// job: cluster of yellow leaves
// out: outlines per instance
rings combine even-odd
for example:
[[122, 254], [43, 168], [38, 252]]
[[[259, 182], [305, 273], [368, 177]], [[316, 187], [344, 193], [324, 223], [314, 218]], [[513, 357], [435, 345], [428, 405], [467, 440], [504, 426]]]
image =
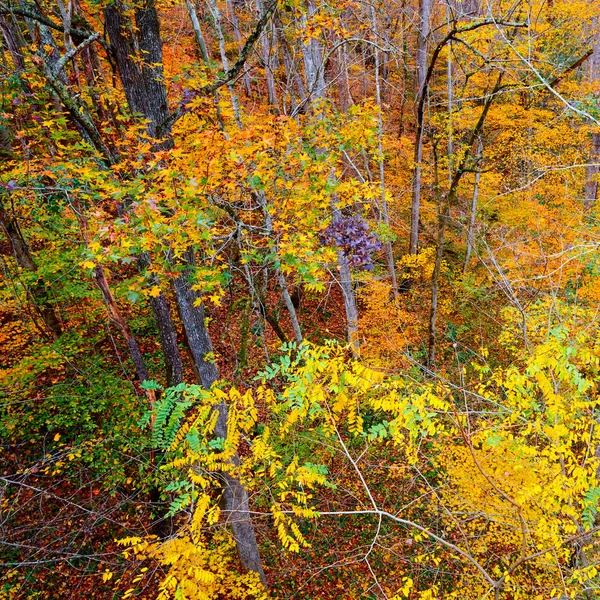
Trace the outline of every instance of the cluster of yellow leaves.
[[[460, 393], [446, 383], [409, 382], [348, 359], [344, 347], [302, 345], [289, 357], [262, 375], [261, 385], [254, 391], [215, 388], [203, 394], [201, 405], [180, 430], [170, 450], [177, 455], [170, 466], [182, 470], [200, 491], [195, 498], [189, 538], [181, 538], [171, 550], [179, 557], [194, 548], [194, 539], [210, 555], [202, 540], [206, 526], [214, 527], [220, 514], [216, 500], [216, 483], [210, 472], [226, 470], [241, 480], [253, 495], [258, 510], [262, 505], [271, 515], [282, 546], [292, 552], [309, 545], [296, 521], [319, 518], [319, 490], [332, 486], [325, 463], [330, 451], [345, 456], [354, 470], [351, 448], [366, 443], [370, 452], [382, 452], [393, 465], [402, 463], [407, 478], [413, 470], [423, 476], [420, 465], [424, 457], [444, 481], [436, 496], [444, 515], [429, 501], [414, 507], [413, 516], [421, 526], [441, 518], [446, 538], [465, 552], [516, 598], [538, 597], [532, 590], [559, 588], [574, 592], [597, 576], [586, 567], [563, 575], [578, 542], [593, 563], [593, 528], [600, 492], [595, 476], [600, 463], [595, 453], [600, 441], [595, 419], [598, 401], [595, 379], [600, 371], [600, 350], [580, 335], [574, 345], [566, 344], [566, 333], [554, 330], [514, 367], [493, 370], [485, 364], [471, 366], [476, 384]], [[468, 560], [461, 563], [442, 543], [433, 556], [426, 549], [414, 560], [439, 564], [448, 550], [456, 570], [455, 597], [479, 599], [490, 587]], [[213, 408], [225, 400], [231, 416], [226, 440], [216, 449], [209, 449], [216, 416]], [[427, 530], [414, 536], [415, 543], [431, 543]], [[398, 597], [413, 594], [413, 583], [406, 582]], [[414, 589], [415, 597], [439, 597], [431, 591]], [[361, 473], [366, 486], [371, 485], [369, 472]], [[181, 573], [168, 580], [182, 586]], [[260, 405], [264, 425], [257, 430]], [[369, 509], [367, 497], [356, 510]], [[230, 460], [236, 452], [240, 455], [240, 462]], [[272, 386], [274, 378], [285, 385]]]
[[[244, 600], [250, 598], [265, 599], [267, 595], [256, 572], [240, 572], [234, 557], [235, 543], [229, 534], [219, 530], [208, 542], [204, 537], [187, 533], [183, 530], [179, 535], [162, 543], [154, 539], [128, 538], [118, 541], [127, 548], [125, 554], [133, 553], [139, 560], [151, 560], [168, 568], [168, 573], [159, 586], [159, 593], [155, 600], [215, 600], [219, 598], [227, 598]], [[133, 592], [132, 588], [122, 598], [130, 597]]]

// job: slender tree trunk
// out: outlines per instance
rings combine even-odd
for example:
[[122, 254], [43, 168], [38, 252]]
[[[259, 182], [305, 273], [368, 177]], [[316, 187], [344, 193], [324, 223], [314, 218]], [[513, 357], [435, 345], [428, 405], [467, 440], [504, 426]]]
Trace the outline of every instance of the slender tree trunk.
[[428, 343], [427, 368], [431, 370], [435, 369], [436, 359], [436, 347], [438, 308], [439, 304], [438, 300], [439, 296], [440, 277], [444, 250], [445, 234], [446, 227], [450, 212], [450, 204], [446, 201], [438, 217], [438, 231], [436, 243], [436, 254], [433, 273], [432, 274], [432, 290], [429, 321], [428, 338]]
[[[12, 253], [18, 266], [22, 269], [31, 273], [36, 273], [38, 269], [16, 219], [14, 215], [10, 215], [0, 202], [0, 227], [6, 236]], [[62, 335], [62, 327], [60, 321], [48, 299], [46, 290], [43, 281], [37, 280], [26, 290], [33, 306], [42, 319], [47, 330], [54, 340]]]
[[[418, 250], [421, 195], [421, 179], [424, 111], [417, 111], [417, 121], [414, 158], [414, 167], [411, 212], [411, 224], [409, 248], [410, 254], [416, 254]], [[418, 106], [426, 91], [425, 87], [427, 68], [427, 44], [429, 33], [429, 28], [431, 0], [420, 0], [419, 7], [419, 18], [417, 52], [417, 93], [416, 102]]]
[[[379, 171], [381, 195], [382, 211], [384, 223], [390, 232], [390, 223], [386, 195], [385, 172], [385, 168], [383, 148], [383, 127], [382, 112], [383, 110], [381, 98], [380, 68], [379, 49], [375, 45], [375, 81], [376, 101], [379, 109], [378, 114], [378, 140], [379, 162]], [[386, 260], [391, 282], [394, 299], [398, 301], [398, 289], [392, 243], [389, 241], [385, 243]], [[376, 39], [377, 44], [379, 40], [378, 27], [375, 7], [371, 4], [371, 14], [372, 26]]]
[[[453, 80], [452, 57], [452, 41], [450, 40], [447, 45], [447, 59], [446, 64], [447, 86], [447, 103], [448, 125], [448, 183], [451, 184], [453, 173], [452, 173], [454, 157], [453, 125], [452, 121], [453, 103]], [[446, 11], [447, 25], [450, 29], [450, 6], [447, 4]]]
[[288, 289], [286, 280], [279, 264], [275, 265], [275, 273], [282, 292], [283, 299], [290, 316], [294, 332], [294, 336], [297, 342], [302, 343], [303, 339], [299, 322], [295, 308]]
[[589, 157], [589, 163], [586, 169], [585, 198], [584, 201], [584, 211], [589, 212], [594, 208], [598, 195], [598, 178], [600, 171], [600, 165], [598, 164], [600, 160], [600, 133], [592, 133], [592, 140], [591, 149]]
[[[218, 369], [212, 358], [212, 344], [205, 323], [204, 310], [197, 295], [191, 288], [187, 272], [178, 277], [174, 283], [182, 320], [190, 345], [196, 368], [199, 374], [202, 385], [208, 390], [218, 378]], [[228, 521], [231, 525], [241, 563], [247, 569], [258, 573], [262, 582], [267, 585], [249, 510], [248, 493], [239, 480], [228, 473], [220, 473], [223, 484], [223, 502]], [[226, 439], [228, 414], [227, 405], [223, 402], [215, 407], [218, 413], [215, 436]], [[240, 464], [237, 455], [232, 458], [233, 464]]]
[[479, 188], [481, 176], [481, 165], [483, 158], [483, 144], [481, 138], [479, 138], [478, 146], [479, 162], [479, 167], [476, 172], [471, 207], [469, 223], [467, 235], [467, 244], [464, 264], [463, 269], [463, 273], [467, 272], [472, 251], [474, 247], [474, 240]]
[[[235, 6], [233, 0], [227, 0], [227, 7], [231, 23], [232, 23], [234, 35], [236, 41], [241, 49], [243, 46], [243, 39], [241, 34], [237, 17], [235, 11]], [[242, 80], [245, 89], [247, 94], [250, 95], [252, 90], [251, 85], [251, 80], [250, 75], [246, 66], [244, 66]]]
[[[220, 11], [216, 0], [208, 0], [208, 6], [211, 12], [213, 19], [216, 33], [219, 44], [221, 59], [223, 65], [223, 69], [226, 73], [229, 69], [229, 62], [225, 48], [225, 39], [222, 27]], [[242, 129], [242, 124], [240, 114], [238, 98], [234, 88], [233, 82], [229, 82], [227, 86], [229, 90], [232, 105], [236, 121], [238, 128]]]
[[192, 26], [198, 47], [202, 59], [206, 64], [210, 60], [210, 56], [208, 50], [200, 25], [197, 14], [196, 6], [193, 0], [186, 0], [186, 7]]
[[[273, 74], [273, 67], [271, 57], [271, 41], [268, 36], [274, 32], [274, 28], [268, 25], [263, 33], [261, 37], [261, 56], [265, 71], [265, 75], [267, 84], [268, 100], [270, 105], [277, 106], [277, 96], [275, 84], [275, 80]], [[261, 18], [264, 14], [265, 10], [263, 0], [256, 0], [257, 8]]]
[[351, 94], [349, 84], [348, 69], [347, 45], [337, 34], [333, 34], [332, 41], [337, 47], [331, 56], [333, 67], [333, 79], [335, 83], [337, 91], [338, 105], [339, 110], [343, 113], [347, 112], [353, 104], [353, 100]]
[[[598, 195], [598, 178], [600, 174], [600, 167], [598, 164], [600, 160], [600, 132], [593, 132], [591, 138], [591, 148], [589, 158], [589, 164], [586, 169], [585, 197], [584, 202], [584, 212], [589, 212], [594, 208]], [[598, 33], [598, 28], [600, 19], [597, 18], [593, 20], [596, 33], [593, 51], [588, 61], [589, 69], [588, 77], [591, 83], [597, 84], [600, 80], [600, 33]]]
[[274, 13], [274, 22], [275, 26], [279, 31], [278, 39], [283, 53], [283, 58], [285, 67], [288, 77], [288, 81], [292, 80], [298, 101], [297, 104], [293, 102], [291, 111], [293, 115], [306, 110], [308, 101], [308, 95], [306, 87], [298, 70], [291, 47], [285, 36], [278, 11]]
[[[339, 276], [339, 284], [343, 294], [346, 317], [347, 329], [347, 339], [351, 346], [354, 356], [357, 357], [359, 353], [358, 316], [358, 311], [355, 294], [352, 282], [352, 277], [351, 268], [348, 260], [341, 250], [337, 251], [337, 260]], [[332, 220], [334, 224], [340, 221], [342, 217], [341, 213], [335, 204], [335, 200], [332, 198], [331, 206], [333, 215]]]
[[[304, 44], [302, 49], [308, 92], [310, 98], [312, 102], [325, 98], [326, 92], [326, 88], [324, 76], [324, 66], [322, 46], [318, 40], [311, 37], [308, 43]], [[315, 0], [306, 0], [307, 13], [301, 17], [301, 24], [303, 28], [307, 28], [307, 22], [317, 11]]]

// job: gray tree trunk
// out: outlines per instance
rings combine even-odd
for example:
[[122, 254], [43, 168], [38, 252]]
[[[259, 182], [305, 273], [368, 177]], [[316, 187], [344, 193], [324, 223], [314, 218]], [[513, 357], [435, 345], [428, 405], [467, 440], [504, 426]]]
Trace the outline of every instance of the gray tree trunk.
[[[235, 5], [233, 0], [227, 0], [227, 7], [234, 33], [234, 36], [241, 49], [243, 46], [243, 39], [241, 34], [237, 17], [235, 13]], [[247, 94], [251, 94], [251, 80], [250, 75], [246, 66], [244, 66], [242, 80]]]
[[[417, 116], [417, 124], [415, 145], [413, 185], [411, 211], [411, 224], [409, 248], [410, 255], [418, 252], [421, 193], [421, 175], [423, 132], [423, 110]], [[426, 92], [425, 85], [427, 69], [427, 44], [429, 33], [429, 27], [431, 4], [431, 0], [420, 0], [419, 7], [419, 17], [417, 51], [417, 86], [416, 103], [419, 104], [421, 98]]]
[[[207, 360], [207, 355], [212, 355], [212, 345], [209, 333], [206, 327], [203, 305], [197, 303], [198, 295], [190, 288], [189, 271], [176, 278], [174, 284], [181, 316], [197, 371], [203, 386], [208, 390], [218, 378], [218, 368], [212, 360]], [[266, 586], [266, 580], [250, 515], [248, 493], [238, 479], [227, 473], [220, 473], [219, 476], [223, 482], [223, 501], [227, 522], [231, 524], [240, 560], [244, 567], [259, 574], [262, 582]], [[214, 435], [220, 438], [226, 438], [227, 434], [228, 408], [222, 401], [216, 408], [218, 415]], [[239, 458], [236, 454], [232, 460], [234, 464], [239, 464]]]
[[[303, 45], [302, 50], [305, 70], [305, 74], [309, 96], [312, 102], [325, 98], [326, 94], [326, 86], [324, 76], [324, 65], [322, 47], [321, 43], [317, 40], [311, 37], [308, 43]], [[306, 4], [307, 8], [307, 14], [302, 16], [301, 21], [302, 28], [306, 28], [308, 19], [314, 15], [317, 11], [315, 0], [307, 0]]]
[[[379, 109], [378, 116], [378, 150], [380, 155], [379, 160], [379, 171], [382, 207], [381, 207], [384, 223], [389, 230], [390, 223], [386, 195], [385, 172], [385, 165], [383, 157], [383, 130], [381, 90], [380, 73], [380, 59], [379, 48], [375, 45], [375, 81], [376, 101]], [[391, 241], [387, 241], [385, 245], [386, 258], [394, 299], [398, 300], [398, 289], [392, 245]], [[375, 7], [371, 4], [371, 18], [373, 31], [377, 44], [379, 41], [379, 35], [377, 19]]]
[[170, 130], [160, 131], [162, 124], [168, 121], [169, 109], [162, 65], [162, 47], [159, 22], [153, 0], [148, 0], [138, 5], [134, 12], [135, 24], [126, 17], [126, 7], [118, 0], [104, 9], [105, 27], [109, 36], [111, 53], [115, 59], [130, 111], [140, 114], [149, 120], [148, 132], [151, 137], [158, 138], [165, 137], [165, 141], [157, 147], [166, 148], [171, 147]]
[[197, 14], [196, 6], [193, 0], [186, 0], [186, 6], [187, 10], [198, 46], [202, 59], [207, 64], [210, 58], [210, 57], [200, 25]]
[[[589, 212], [594, 206], [596, 202], [598, 194], [598, 179], [600, 172], [600, 167], [598, 163], [600, 160], [600, 133], [594, 132], [591, 137], [591, 146], [589, 158], [589, 163], [586, 169], [586, 177], [584, 207], [584, 212]], [[591, 82], [598, 82], [600, 79], [600, 33], [597, 33], [593, 50], [588, 62], [589, 68], [589, 72], [588, 76]], [[597, 19], [594, 24], [597, 26]]]
[[[273, 67], [271, 57], [271, 42], [269, 39], [269, 35], [274, 33], [274, 30], [269, 24], [261, 36], [261, 56], [265, 71], [265, 75], [267, 84], [268, 100], [270, 105], [277, 106], [277, 96], [275, 84], [275, 80], [273, 74]], [[257, 8], [261, 18], [264, 14], [265, 10], [263, 0], [256, 0]]]
[[478, 200], [480, 180], [481, 178], [481, 163], [483, 159], [483, 144], [480, 137], [478, 144], [479, 166], [476, 173], [471, 206], [468, 230], [467, 235], [467, 245], [463, 269], [463, 273], [467, 272], [472, 251], [474, 247], [475, 228]]

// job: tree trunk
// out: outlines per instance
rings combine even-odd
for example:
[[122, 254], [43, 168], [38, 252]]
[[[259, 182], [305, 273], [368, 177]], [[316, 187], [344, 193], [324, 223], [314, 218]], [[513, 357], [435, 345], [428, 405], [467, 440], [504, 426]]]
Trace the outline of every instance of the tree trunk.
[[474, 238], [479, 190], [481, 175], [481, 162], [483, 159], [483, 144], [481, 138], [480, 138], [478, 143], [479, 167], [476, 172], [472, 200], [469, 223], [467, 235], [467, 244], [464, 264], [463, 269], [463, 273], [466, 273], [469, 265], [471, 255], [474, 245]]
[[592, 133], [592, 140], [591, 149], [589, 157], [589, 163], [586, 168], [586, 181], [585, 188], [584, 211], [589, 212], [592, 210], [596, 202], [598, 195], [598, 178], [600, 171], [600, 166], [598, 162], [600, 159], [600, 133]]
[[[326, 90], [324, 75], [324, 68], [322, 46], [319, 41], [311, 37], [308, 43], [303, 45], [302, 50], [305, 69], [305, 74], [309, 97], [312, 102], [325, 98]], [[317, 11], [315, 0], [307, 0], [306, 4], [307, 8], [307, 14], [302, 16], [301, 21], [302, 27], [306, 28], [307, 22]]]
[[[274, 17], [274, 22], [278, 30], [280, 30], [278, 38], [283, 52], [283, 58], [286, 72], [288, 76], [288, 89], [290, 86], [290, 77], [293, 82], [297, 97], [297, 104], [292, 98], [292, 115], [306, 111], [308, 100], [307, 90], [303, 80], [298, 71], [290, 45], [286, 38], [278, 11], [276, 11]], [[289, 94], [293, 97], [293, 92]]]
[[[37, 270], [37, 266], [30, 252], [29, 247], [23, 236], [15, 216], [9, 214], [0, 202], [0, 225], [6, 236], [13, 255], [17, 264], [21, 268], [34, 274]], [[27, 291], [27, 295], [31, 298], [31, 302], [43, 321], [47, 330], [52, 337], [56, 339], [62, 335], [62, 327], [53, 307], [49, 302], [47, 296], [47, 292], [43, 283], [38, 279]]]
[[[383, 130], [381, 90], [380, 75], [380, 64], [379, 49], [375, 45], [375, 81], [376, 101], [379, 109], [378, 114], [378, 138], [379, 166], [382, 212], [384, 223], [389, 231], [390, 223], [386, 195], [385, 172], [385, 166], [383, 152]], [[387, 241], [385, 245], [386, 258], [394, 299], [398, 301], [398, 289], [392, 245], [391, 241]], [[371, 4], [371, 16], [373, 32], [377, 41], [379, 41], [379, 37], [377, 19], [375, 7]]]
[[[231, 0], [227, 0], [227, 7], [234, 33], [235, 39], [239, 46], [240, 50], [243, 48], [243, 39], [240, 31], [239, 24], [235, 11], [235, 3]], [[251, 79], [247, 67], [244, 66], [242, 80], [247, 94], [251, 95]]]
[[[216, 0], [208, 0], [208, 6], [213, 18], [216, 33], [219, 43], [221, 59], [223, 65], [223, 69], [225, 72], [229, 71], [229, 61], [226, 54], [225, 43], [225, 39], [222, 27], [219, 7]], [[242, 125], [238, 100], [232, 80], [227, 85], [230, 95], [235, 118], [239, 129], [242, 129]]]
[[[149, 302], [153, 311], [159, 334], [160, 342], [165, 364], [167, 384], [168, 387], [174, 387], [183, 382], [183, 367], [181, 357], [178, 346], [176, 332], [167, 300], [162, 292], [155, 297], [150, 296]], [[145, 252], [138, 258], [138, 264], [141, 271], [145, 271], [150, 265], [150, 256]], [[150, 280], [150, 285], [158, 285], [158, 279], [154, 274]]]
[[[192, 289], [188, 279], [190, 270], [176, 278], [174, 284], [183, 323], [189, 342], [196, 368], [203, 386], [208, 390], [218, 378], [218, 369], [212, 358], [212, 344], [205, 323], [205, 318], [203, 306], [197, 303], [199, 297]], [[219, 475], [223, 482], [223, 502], [227, 517], [227, 522], [231, 524], [240, 560], [245, 568], [258, 573], [264, 585], [267, 585], [249, 510], [248, 492], [237, 479], [226, 472]], [[215, 431], [215, 437], [227, 438], [228, 409], [223, 401], [215, 409], [218, 413]], [[232, 458], [233, 464], [240, 464], [237, 455]]]
[[[275, 80], [273, 74], [273, 68], [271, 58], [271, 42], [269, 39], [269, 33], [273, 33], [273, 27], [267, 26], [261, 37], [261, 56], [265, 71], [265, 75], [267, 84], [268, 100], [270, 105], [277, 106], [277, 95], [275, 85]], [[261, 18], [264, 14], [265, 10], [263, 0], [256, 0], [257, 8]]]
[[444, 250], [445, 232], [450, 210], [450, 204], [447, 202], [440, 213], [438, 220], [438, 230], [435, 261], [432, 276], [432, 290], [430, 311], [428, 337], [428, 341], [427, 368], [431, 371], [435, 369], [436, 359], [436, 343], [439, 289], [441, 269]]
[[[347, 340], [351, 346], [354, 357], [358, 357], [359, 351], [358, 320], [358, 310], [352, 280], [351, 268], [348, 260], [341, 250], [337, 251], [337, 260], [339, 275], [339, 284], [343, 294], [346, 317], [347, 329]], [[333, 198], [332, 199], [331, 206], [333, 215], [332, 220], [334, 224], [341, 220], [342, 216], [340, 211], [337, 207]]]
[[197, 14], [196, 6], [194, 0], [186, 0], [186, 5], [198, 47], [202, 60], [207, 64], [210, 58], [203, 34], [200, 25]]
[[162, 47], [159, 22], [153, 0], [147, 0], [135, 9], [135, 26], [125, 17], [126, 7], [118, 1], [107, 6], [104, 10], [105, 26], [109, 36], [111, 53], [115, 60], [128, 104], [131, 112], [140, 114], [149, 120], [148, 133], [153, 138], [165, 137], [164, 141], [156, 146], [160, 148], [171, 148], [170, 129], [161, 130], [162, 125], [168, 122], [169, 110], [162, 66]]
[[[409, 248], [410, 254], [416, 254], [418, 250], [421, 194], [421, 173], [424, 111], [418, 109], [414, 157], [413, 189], [411, 209], [411, 224]], [[429, 28], [431, 0], [420, 0], [419, 7], [419, 18], [417, 52], [417, 89], [416, 102], [418, 106], [426, 92], [425, 88], [427, 68], [427, 44], [429, 33]]]

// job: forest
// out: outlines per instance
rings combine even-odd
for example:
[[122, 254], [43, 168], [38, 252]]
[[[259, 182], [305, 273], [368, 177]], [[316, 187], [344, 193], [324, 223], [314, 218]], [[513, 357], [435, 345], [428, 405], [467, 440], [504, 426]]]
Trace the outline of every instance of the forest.
[[268, 600], [556, 600], [600, 598], [600, 260], [600, 2], [596, 0], [0, 0], [0, 599]]

